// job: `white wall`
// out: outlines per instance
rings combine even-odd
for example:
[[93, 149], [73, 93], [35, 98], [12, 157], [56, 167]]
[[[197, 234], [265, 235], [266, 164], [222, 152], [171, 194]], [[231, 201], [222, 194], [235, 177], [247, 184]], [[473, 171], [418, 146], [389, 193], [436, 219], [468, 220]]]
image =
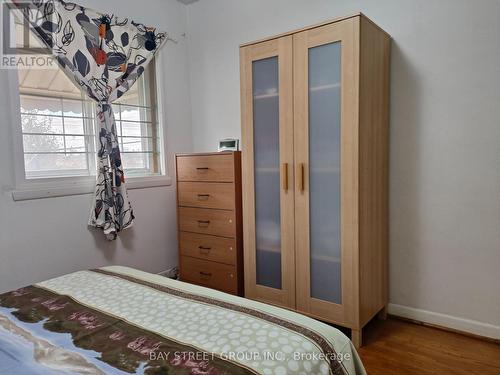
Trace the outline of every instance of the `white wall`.
[[444, 0], [436, 1], [396, 0], [202, 0], [188, 7], [189, 46], [194, 150], [199, 151], [215, 150], [217, 140], [226, 137], [240, 137], [239, 69], [238, 52], [239, 44], [347, 14], [362, 11], [393, 36], [391, 86], [390, 191], [390, 301], [394, 304], [407, 306], [500, 326], [500, 42], [499, 1]]
[[[17, 202], [12, 201], [11, 191], [14, 187], [14, 177], [11, 124], [19, 120], [19, 115], [10, 113], [11, 101], [17, 101], [16, 94], [7, 91], [8, 74], [15, 74], [0, 69], [0, 292], [73, 271], [112, 264], [130, 265], [151, 272], [160, 272], [177, 264], [175, 191], [174, 186], [132, 190], [129, 193], [137, 217], [135, 226], [123, 232], [116, 242], [107, 242], [98, 230], [89, 230], [86, 225], [92, 198], [90, 194], [84, 195]], [[146, 2], [128, 1], [126, 7], [122, 0], [103, 1], [91, 0], [78, 0], [81, 5], [135, 19], [167, 31], [175, 38], [179, 40], [178, 44], [167, 43], [162, 50], [162, 70], [165, 88], [163, 103], [165, 107], [165, 137], [170, 171], [173, 175], [173, 152], [191, 152], [190, 103], [188, 80], [186, 40], [181, 35], [186, 32], [186, 7], [175, 0], [150, 0]]]

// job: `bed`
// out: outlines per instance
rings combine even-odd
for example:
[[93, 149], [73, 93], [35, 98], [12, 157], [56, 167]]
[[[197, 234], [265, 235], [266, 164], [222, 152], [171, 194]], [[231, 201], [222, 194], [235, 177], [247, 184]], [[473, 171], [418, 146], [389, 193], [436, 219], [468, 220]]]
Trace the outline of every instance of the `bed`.
[[296, 313], [272, 306], [125, 267], [112, 266], [98, 269], [76, 272], [0, 295], [0, 374], [19, 375], [76, 374], [208, 374], [365, 374], [364, 368], [350, 340], [339, 331], [330, 326]]

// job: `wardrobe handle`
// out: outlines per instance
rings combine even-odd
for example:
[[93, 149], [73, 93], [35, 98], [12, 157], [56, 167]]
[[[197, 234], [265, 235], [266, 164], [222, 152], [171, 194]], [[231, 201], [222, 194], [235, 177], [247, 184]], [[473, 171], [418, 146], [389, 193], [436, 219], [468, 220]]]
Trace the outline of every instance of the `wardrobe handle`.
[[300, 163], [299, 166], [299, 172], [300, 184], [299, 188], [301, 193], [303, 193], [305, 189], [305, 165], [304, 163]]
[[206, 167], [198, 167], [195, 169], [200, 170], [207, 170], [210, 168]]
[[288, 190], [288, 163], [283, 163], [283, 188], [286, 193]]
[[198, 200], [207, 200], [210, 196], [210, 194], [197, 194]]

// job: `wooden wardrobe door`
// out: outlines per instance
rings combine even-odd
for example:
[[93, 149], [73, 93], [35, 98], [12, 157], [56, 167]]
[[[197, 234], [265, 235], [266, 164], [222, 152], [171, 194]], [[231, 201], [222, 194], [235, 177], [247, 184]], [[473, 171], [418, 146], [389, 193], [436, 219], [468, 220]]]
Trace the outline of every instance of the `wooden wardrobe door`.
[[347, 323], [354, 320], [357, 272], [356, 262], [358, 242], [357, 231], [358, 210], [357, 191], [358, 187], [357, 166], [358, 153], [357, 134], [357, 90], [358, 48], [356, 44], [359, 20], [354, 18], [294, 34], [294, 147], [296, 171], [295, 212], [297, 310], [322, 320]]
[[243, 184], [245, 288], [246, 297], [286, 307], [295, 308], [294, 217], [293, 154], [293, 91], [292, 50], [293, 42], [292, 35], [240, 48], [242, 123], [242, 152]]

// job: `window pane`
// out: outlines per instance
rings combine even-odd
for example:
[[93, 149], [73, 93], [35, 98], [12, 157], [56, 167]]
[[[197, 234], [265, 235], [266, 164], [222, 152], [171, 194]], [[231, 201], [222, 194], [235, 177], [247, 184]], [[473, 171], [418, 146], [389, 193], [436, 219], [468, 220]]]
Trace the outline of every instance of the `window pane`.
[[121, 141], [123, 146], [122, 151], [125, 152], [150, 151], [153, 151], [152, 143], [152, 139], [150, 138], [135, 138], [131, 137], [131, 138], [126, 137], [120, 139], [120, 143]]
[[75, 172], [74, 175], [81, 175], [82, 171], [88, 171], [87, 162], [87, 155], [83, 153], [81, 154], [25, 154], [25, 169], [28, 174], [31, 172], [52, 171], [56, 171], [71, 170]]
[[124, 138], [123, 140], [122, 138], [123, 152], [143, 151], [142, 148], [142, 143], [140, 138]]
[[43, 97], [27, 96], [21, 95], [21, 113], [52, 115], [60, 116], [62, 115], [61, 100], [57, 99]]
[[41, 116], [33, 115], [21, 115], [22, 127], [22, 131], [25, 133], [41, 133], [46, 134], [57, 133], [61, 134], [63, 131], [62, 118], [60, 117]]
[[66, 143], [66, 152], [84, 152], [86, 151], [85, 142], [85, 137], [83, 136], [67, 136], [65, 137]]
[[64, 141], [63, 136], [41, 135], [23, 135], [23, 140], [24, 152], [64, 152]]
[[121, 105], [120, 108], [121, 116], [121, 120], [124, 121], [151, 121], [151, 113], [150, 109], [143, 108], [130, 106], [125, 106]]
[[142, 123], [138, 123], [122, 122], [122, 128], [123, 136], [145, 136], [146, 134], [145, 130], [143, 130], [146, 126], [146, 125]]
[[64, 116], [81, 117], [83, 117], [83, 103], [82, 101], [74, 100], [63, 100], [63, 102]]
[[83, 119], [81, 118], [69, 118], [65, 117], [64, 120], [65, 134], [84, 134], [84, 126]]
[[140, 113], [139, 108], [133, 107], [129, 107], [121, 106], [121, 120], [137, 121], [141, 121], [141, 117]]
[[149, 159], [152, 155], [145, 153], [122, 153], [121, 156], [124, 168], [127, 169], [149, 169]]

